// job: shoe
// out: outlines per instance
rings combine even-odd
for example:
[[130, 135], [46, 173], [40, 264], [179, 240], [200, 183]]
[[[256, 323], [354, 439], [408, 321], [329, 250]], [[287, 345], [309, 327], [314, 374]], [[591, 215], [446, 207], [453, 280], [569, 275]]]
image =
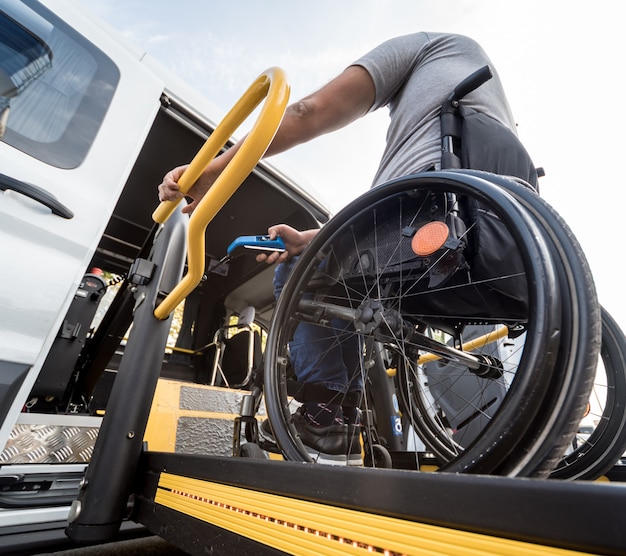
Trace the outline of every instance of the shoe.
[[320, 464], [345, 466], [347, 463], [347, 448], [348, 446], [347, 425], [314, 426], [310, 422], [300, 411], [293, 415], [293, 423], [307, 452], [314, 462]]
[[347, 450], [346, 454], [348, 466], [363, 466], [360, 424], [351, 424], [347, 426]]
[[[265, 418], [258, 426], [258, 434], [260, 442], [264, 444], [264, 449], [277, 453], [281, 453], [275, 438], [269, 418]], [[290, 405], [292, 416], [299, 410], [302, 404], [293, 400]]]
[[273, 433], [269, 419], [265, 419], [259, 426], [258, 429], [259, 445], [265, 450], [274, 453], [280, 453], [276, 440]]
[[347, 466], [363, 466], [362, 446], [361, 437], [361, 424], [362, 414], [360, 408], [353, 406], [345, 406], [342, 408], [343, 418], [347, 426]]
[[[314, 462], [320, 464], [345, 466], [348, 460], [347, 455], [347, 425], [334, 425], [323, 427], [312, 425], [308, 419], [298, 411], [293, 416], [294, 426], [308, 454]], [[265, 450], [274, 451], [269, 447], [274, 447], [280, 453], [268, 418], [259, 425], [259, 435], [260, 443]], [[359, 443], [359, 458], [361, 452]]]

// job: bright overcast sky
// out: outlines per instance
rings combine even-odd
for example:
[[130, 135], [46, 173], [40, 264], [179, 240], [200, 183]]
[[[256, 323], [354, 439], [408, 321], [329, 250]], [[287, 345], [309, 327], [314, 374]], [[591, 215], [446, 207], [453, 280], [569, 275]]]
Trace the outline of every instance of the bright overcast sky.
[[[558, 210], [574, 231], [591, 263], [601, 302], [626, 329], [626, 295], [621, 291], [624, 284], [624, 250], [619, 247], [624, 231], [626, 184], [620, 167], [626, 154], [623, 144], [626, 120], [623, 96], [625, 46], [622, 3], [616, 0], [515, 0], [320, 0], [311, 3], [294, 0], [242, 0], [225, 3], [212, 0], [81, 0], [84, 5], [208, 97], [223, 113], [207, 116], [218, 120], [264, 69], [277, 65], [287, 71], [294, 101], [328, 81], [359, 56], [392, 36], [419, 31], [451, 31], [467, 34], [482, 44], [500, 73], [523, 140], [536, 164], [545, 168], [547, 176], [541, 180], [542, 195]], [[273, 163], [300, 182], [314, 188], [335, 211], [368, 188], [382, 151], [387, 119], [386, 110], [380, 110], [345, 129], [270, 159]]]

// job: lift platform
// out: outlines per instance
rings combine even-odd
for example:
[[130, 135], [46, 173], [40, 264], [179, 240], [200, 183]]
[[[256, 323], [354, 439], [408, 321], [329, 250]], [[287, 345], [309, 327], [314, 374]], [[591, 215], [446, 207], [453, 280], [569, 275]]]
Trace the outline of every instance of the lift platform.
[[404, 471], [340, 468], [288, 462], [218, 457], [184, 457], [162, 453], [148, 453], [141, 458], [141, 483], [137, 485], [132, 519], [139, 521], [153, 532], [191, 554], [405, 554], [566, 554], [570, 553], [623, 554], [626, 546], [626, 485], [600, 482], [589, 483], [432, 473], [412, 473]]
[[[148, 432], [137, 463], [119, 461], [120, 452], [103, 456], [105, 464], [97, 475], [88, 475], [85, 490], [94, 500], [68, 529], [72, 539], [92, 543], [109, 539], [118, 526], [123, 512], [115, 513], [116, 501], [131, 501], [130, 519], [190, 554], [357, 554], [374, 553], [391, 555], [444, 553], [451, 554], [623, 554], [626, 546], [626, 530], [621, 526], [626, 516], [626, 483], [618, 465], [608, 476], [610, 480], [592, 482], [513, 478], [383, 469], [340, 467], [219, 455], [194, 455], [188, 451], [198, 433], [206, 438], [204, 449], [216, 449], [216, 453], [229, 454], [229, 446], [222, 431], [233, 428], [233, 409], [242, 392], [196, 386], [188, 396], [203, 405], [223, 407], [224, 413], [190, 411], [187, 397], [180, 395], [181, 384], [174, 382], [158, 390], [147, 429], [160, 427], [160, 436]], [[119, 464], [134, 469], [130, 498], [121, 488], [115, 468]], [[191, 419], [197, 421], [192, 435], [185, 424]], [[165, 451], [147, 451], [149, 445]], [[182, 430], [171, 432], [177, 422]], [[126, 430], [120, 422], [115, 431]], [[429, 467], [426, 458], [420, 468]]]
[[[146, 426], [158, 378], [169, 327], [168, 316], [178, 301], [168, 301], [175, 291], [188, 289], [180, 277], [184, 263], [185, 217], [173, 209], [172, 216], [155, 241], [151, 262], [142, 261], [145, 280], [137, 280], [138, 301], [131, 331], [98, 438], [78, 499], [74, 501], [67, 529], [68, 536], [78, 542], [104, 542], [116, 532], [127, 517], [191, 554], [384, 554], [624, 554], [626, 550], [626, 485], [438, 473], [418, 473], [403, 470], [329, 467], [315, 464], [247, 458], [183, 454], [147, 451], [144, 441]], [[187, 277], [194, 274], [189, 256]], [[188, 227], [202, 210], [202, 204], [196, 210]]]

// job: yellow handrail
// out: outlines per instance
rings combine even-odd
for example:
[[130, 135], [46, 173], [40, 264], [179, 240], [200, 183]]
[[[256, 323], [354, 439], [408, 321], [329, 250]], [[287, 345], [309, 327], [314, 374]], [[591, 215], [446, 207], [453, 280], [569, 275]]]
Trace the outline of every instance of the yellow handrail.
[[[166, 319], [174, 308], [195, 288], [202, 278], [204, 272], [205, 246], [205, 230], [209, 223], [252, 171], [269, 146], [279, 126], [288, 102], [290, 89], [283, 70], [273, 66], [258, 77], [215, 129], [178, 181], [181, 190], [184, 194], [188, 191], [239, 126], [266, 97], [265, 103], [252, 129], [236, 154], [198, 204], [189, 221], [187, 263], [188, 271], [181, 281], [154, 310], [154, 317], [160, 320]], [[162, 202], [153, 214], [153, 221], [163, 224], [179, 204], [180, 200]]]

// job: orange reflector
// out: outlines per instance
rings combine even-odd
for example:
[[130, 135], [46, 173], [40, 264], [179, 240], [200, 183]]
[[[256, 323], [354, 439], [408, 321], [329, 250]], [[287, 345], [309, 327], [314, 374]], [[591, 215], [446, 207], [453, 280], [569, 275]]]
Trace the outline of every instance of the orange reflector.
[[427, 256], [433, 254], [443, 246], [447, 240], [449, 235], [449, 231], [448, 227], [444, 222], [438, 221], [433, 221], [420, 228], [415, 234], [412, 240], [411, 245], [413, 252], [419, 256]]

